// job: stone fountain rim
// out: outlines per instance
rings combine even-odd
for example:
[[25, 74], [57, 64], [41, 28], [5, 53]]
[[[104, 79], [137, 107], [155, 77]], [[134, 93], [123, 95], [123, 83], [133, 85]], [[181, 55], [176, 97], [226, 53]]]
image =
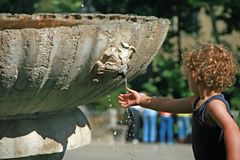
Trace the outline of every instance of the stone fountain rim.
[[141, 23], [157, 21], [161, 21], [169, 24], [170, 23], [168, 19], [158, 18], [154, 16], [143, 16], [128, 14], [98, 14], [100, 13], [95, 14], [89, 13], [91, 14], [85, 13], [44, 13], [26, 14], [22, 14], [0, 13], [0, 30], [11, 29], [15, 29], [34, 28], [39, 29], [49, 27], [57, 27], [64, 26], [69, 27], [77, 25], [92, 25], [97, 24], [100, 22], [106, 21], [106, 20], [111, 22], [116, 21], [120, 21], [132, 23], [137, 22], [137, 23]]

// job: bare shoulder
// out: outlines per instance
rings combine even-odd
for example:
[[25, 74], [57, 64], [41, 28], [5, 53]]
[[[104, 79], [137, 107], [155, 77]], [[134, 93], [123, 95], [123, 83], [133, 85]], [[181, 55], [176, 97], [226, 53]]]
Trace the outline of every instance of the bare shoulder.
[[228, 114], [226, 106], [224, 102], [218, 99], [216, 99], [212, 100], [210, 103], [209, 101], [208, 108], [212, 113], [224, 112], [227, 112]]
[[209, 103], [207, 107], [207, 113], [220, 127], [225, 128], [223, 127], [229, 124], [229, 122], [233, 122], [233, 120], [230, 114], [228, 113], [227, 108], [224, 102], [220, 100], [216, 99], [215, 99], [210, 102]]

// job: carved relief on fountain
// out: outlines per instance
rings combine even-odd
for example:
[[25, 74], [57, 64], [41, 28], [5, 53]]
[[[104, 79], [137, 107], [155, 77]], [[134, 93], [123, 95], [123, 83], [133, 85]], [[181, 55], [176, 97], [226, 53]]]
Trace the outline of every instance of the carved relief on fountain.
[[123, 42], [122, 42], [116, 47], [111, 47], [105, 51], [105, 52], [101, 60], [96, 62], [96, 66], [97, 74], [113, 73], [125, 76], [126, 75], [129, 68], [128, 64], [130, 61], [132, 54], [136, 52], [136, 50], [133, 46], [129, 46], [127, 43]]

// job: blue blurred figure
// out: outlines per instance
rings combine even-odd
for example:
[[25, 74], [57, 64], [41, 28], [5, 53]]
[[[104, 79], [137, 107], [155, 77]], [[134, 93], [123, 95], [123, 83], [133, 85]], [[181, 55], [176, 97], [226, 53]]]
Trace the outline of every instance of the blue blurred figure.
[[177, 118], [178, 130], [178, 139], [180, 143], [182, 143], [186, 142], [188, 137], [190, 136], [191, 132], [191, 114], [177, 114]]
[[143, 114], [143, 142], [148, 143], [146, 142], [150, 142], [152, 143], [156, 142], [156, 133], [157, 128], [156, 124], [157, 120], [157, 112], [153, 110], [149, 109], [144, 109]]
[[160, 132], [159, 130], [160, 138], [160, 144], [165, 144], [166, 132], [167, 134], [167, 144], [172, 145], [173, 143], [173, 120], [172, 113], [164, 112], [160, 112], [161, 123]]

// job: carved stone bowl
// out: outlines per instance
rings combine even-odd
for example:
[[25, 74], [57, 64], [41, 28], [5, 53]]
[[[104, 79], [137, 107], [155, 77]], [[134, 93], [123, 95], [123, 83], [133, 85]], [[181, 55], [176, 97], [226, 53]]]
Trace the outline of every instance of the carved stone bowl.
[[161, 19], [154, 17], [137, 16], [133, 15], [73, 14], [35, 14], [31, 15], [21, 14], [0, 14], [0, 117], [14, 116], [42, 112], [49, 112], [81, 105], [86, 104], [111, 92], [122, 84], [125, 78], [132, 79], [144, 70], [154, 57], [159, 50], [166, 36], [169, 25], [169, 21], [165, 19]]

